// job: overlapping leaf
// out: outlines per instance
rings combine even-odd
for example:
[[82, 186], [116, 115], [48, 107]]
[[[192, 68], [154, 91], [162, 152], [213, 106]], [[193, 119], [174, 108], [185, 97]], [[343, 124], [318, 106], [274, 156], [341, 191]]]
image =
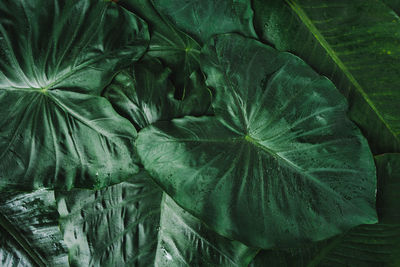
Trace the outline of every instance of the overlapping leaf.
[[61, 227], [64, 234], [65, 241], [70, 251], [70, 262], [72, 266], [244, 266], [252, 259], [257, 250], [249, 248], [238, 242], [228, 240], [218, 235], [206, 227], [198, 220], [183, 210], [166, 196], [162, 197], [163, 193], [152, 181], [146, 172], [142, 172], [126, 182], [98, 191], [76, 189], [70, 192], [59, 192], [57, 197], [61, 219]]
[[145, 172], [141, 172], [133, 178], [119, 184], [97, 191], [78, 189], [67, 192], [58, 192], [56, 196], [58, 204], [58, 209], [61, 216], [60, 222], [65, 241], [69, 249], [71, 266], [149, 266], [153, 263], [157, 244], [157, 229], [159, 220], [160, 206], [162, 192], [152, 184]]
[[[265, 1], [254, 0], [255, 26], [263, 39], [273, 43], [278, 49], [292, 52], [301, 57], [321, 73], [329, 77], [348, 98], [350, 103], [350, 116], [362, 129], [376, 153], [395, 152], [400, 151], [400, 98], [398, 65], [400, 53], [398, 47], [400, 35], [400, 21], [398, 15], [381, 1], [365, 1], [361, 0], [353, 1], [320, 1], [306, 0], [270, 1], [265, 5]], [[396, 7], [395, 1], [385, 1], [391, 6]]]
[[68, 189], [76, 186], [80, 187], [99, 188], [115, 182], [111, 177], [125, 178], [133, 173], [137, 172], [136, 157], [132, 150], [136, 132], [128, 121], [118, 116], [107, 101], [97, 96], [112, 77], [116, 71], [137, 59], [145, 52], [149, 40], [149, 36], [145, 22], [111, 2], [101, 1], [51, 1], [40, 0], [36, 1], [1, 1], [0, 7], [0, 190], [26, 190], [43, 187]]
[[0, 266], [68, 266], [68, 258], [67, 249], [58, 226], [58, 215], [53, 191], [48, 191], [43, 189], [28, 193], [2, 193], [0, 197]]
[[273, 267], [290, 266], [296, 267], [307, 266], [369, 266], [373, 267], [378, 266], [398, 266], [400, 262], [400, 192], [399, 188], [400, 182], [400, 154], [385, 154], [376, 157], [378, 177], [378, 184], [377, 205], [379, 217], [379, 223], [372, 225], [363, 225], [355, 228], [342, 235], [329, 240], [309, 245], [303, 248], [277, 251], [268, 251], [260, 252], [250, 266], [253, 267], [269, 266]]
[[366, 225], [356, 227], [344, 235], [334, 238], [330, 240], [313, 244], [300, 249], [285, 250], [277, 251], [265, 251], [260, 253], [249, 266], [252, 267], [262, 267], [266, 266], [277, 267], [309, 267], [313, 266], [328, 267], [347, 266], [352, 267], [363, 266], [367, 267], [386, 266], [392, 267], [399, 266], [400, 262], [400, 225], [378, 224]]
[[176, 88], [175, 97], [181, 100], [185, 99], [191, 93], [187, 90], [190, 85], [190, 75], [199, 69], [199, 63], [200, 45], [193, 39], [185, 33], [176, 28], [176, 27], [158, 13], [150, 0], [122, 0], [119, 4], [140, 15], [150, 25], [151, 39], [147, 55], [161, 59], [172, 71], [172, 79]]
[[158, 122], [142, 130], [137, 141], [138, 152], [145, 167], [166, 192], [178, 203], [220, 234], [257, 247], [294, 246], [306, 241], [317, 241], [330, 237], [359, 224], [375, 222], [375, 167], [366, 141], [355, 126], [345, 116], [347, 106], [345, 100], [328, 80], [320, 76], [298, 58], [286, 53], [280, 53], [254, 40], [227, 33], [217, 37], [203, 52], [204, 59], [203, 68], [207, 76], [208, 85], [216, 89], [216, 96], [213, 107], [217, 117], [187, 117], [169, 122]]
[[253, 25], [253, 11], [251, 8], [250, 0], [228, 0], [224, 1], [212, 0], [205, 1], [201, 0], [152, 0], [156, 9], [180, 29], [188, 33], [201, 43], [206, 43], [211, 36], [218, 34], [235, 32], [250, 37], [256, 37]]
[[104, 92], [104, 96], [111, 102], [116, 110], [123, 116], [131, 121], [136, 127], [139, 130], [150, 124], [160, 120], [169, 120], [187, 115], [202, 115], [207, 113], [209, 109], [211, 100], [211, 95], [204, 83], [204, 80], [198, 72], [194, 72], [190, 75], [187, 87], [188, 95], [182, 100], [178, 100], [174, 98], [174, 87], [169, 78], [171, 74], [170, 69], [166, 68], [156, 59], [148, 57], [142, 60], [136, 65], [118, 74]]

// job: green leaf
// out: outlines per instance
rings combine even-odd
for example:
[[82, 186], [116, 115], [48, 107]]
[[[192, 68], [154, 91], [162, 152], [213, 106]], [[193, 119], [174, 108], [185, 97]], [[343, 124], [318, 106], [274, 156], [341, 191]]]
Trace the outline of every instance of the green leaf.
[[318, 75], [300, 59], [287, 53], [281, 53], [256, 41], [233, 34], [226, 34], [217, 37], [203, 52], [203, 69], [207, 76], [208, 85], [216, 89], [216, 94], [213, 104], [216, 117], [187, 117], [166, 122], [158, 122], [142, 130], [137, 140], [138, 152], [146, 169], [161, 187], [180, 205], [204, 222], [219, 234], [255, 247], [263, 248], [296, 246], [303, 242], [323, 240], [357, 225], [376, 222], [375, 201], [376, 180], [374, 163], [366, 141], [357, 128], [345, 116], [347, 106], [345, 100], [328, 80]]
[[377, 209], [379, 217], [381, 222], [385, 223], [400, 224], [400, 157], [400, 153], [395, 153], [391, 154], [386, 154], [380, 155], [375, 157], [377, 168], [378, 181], [377, 204]]
[[163, 200], [161, 208], [160, 229], [156, 259], [156, 266], [247, 266], [254, 257], [258, 250], [249, 248], [237, 241], [231, 241], [219, 235], [212, 231], [197, 219], [181, 208], [167, 195], [163, 193]]
[[57, 192], [58, 209], [61, 215], [61, 228], [70, 253], [70, 262], [72, 266], [206, 266], [244, 266], [253, 258], [257, 250], [251, 249], [236, 241], [231, 241], [219, 236], [207, 228], [198, 220], [187, 213], [166, 196], [162, 197], [163, 193], [153, 182], [145, 171], [141, 171], [138, 175], [127, 181], [98, 191], [93, 191], [78, 189], [68, 192]]
[[[53, 89], [46, 94], [38, 93], [27, 93], [16, 91], [4, 91], [0, 93], [0, 103], [16, 103], [12, 105], [0, 104], [0, 112], [2, 119], [0, 123], [1, 132], [0, 137], [0, 190], [26, 190], [44, 187], [69, 189], [75, 187], [99, 188], [118, 182], [127, 178], [138, 171], [136, 156], [133, 149], [136, 130], [128, 121], [119, 116], [112, 108], [109, 102], [103, 98], [57, 89]], [[116, 172], [119, 179], [114, 179]]]
[[335, 237], [330, 240], [308, 245], [307, 247], [299, 249], [268, 251], [263, 251], [259, 253], [250, 266], [252, 267], [265, 266], [291, 266], [295, 267], [308, 266], [369, 266], [373, 267], [378, 266], [399, 266], [400, 262], [400, 214], [399, 210], [400, 204], [400, 154], [383, 154], [375, 157], [377, 168], [378, 183], [377, 202], [377, 207], [379, 218], [379, 223], [372, 225], [363, 225], [352, 229], [343, 235]]
[[200, 45], [193, 39], [185, 33], [176, 28], [173, 24], [166, 20], [155, 10], [151, 1], [147, 0], [123, 0], [119, 3], [128, 9], [138, 14], [149, 23], [151, 32], [151, 39], [147, 55], [158, 58], [172, 70], [172, 80], [176, 86], [175, 97], [181, 100], [188, 96], [187, 88], [190, 86], [190, 77], [193, 72], [199, 69], [199, 63]]
[[58, 227], [58, 216], [53, 191], [48, 191], [43, 189], [28, 193], [3, 193], [0, 197], [0, 266], [68, 266], [67, 252], [66, 247], [62, 239], [62, 235]]
[[159, 120], [169, 120], [187, 115], [201, 115], [206, 114], [210, 106], [211, 96], [201, 76], [195, 71], [190, 77], [187, 89], [188, 95], [184, 100], [178, 100], [174, 98], [174, 87], [169, 79], [171, 72], [169, 68], [164, 68], [160, 62], [156, 59], [146, 58], [130, 68], [118, 74], [109, 86], [105, 89], [104, 96], [113, 104], [115, 109], [124, 117], [129, 119], [136, 127], [139, 130]]
[[160, 204], [162, 192], [159, 188], [154, 186], [146, 173], [142, 171], [133, 178], [119, 184], [97, 191], [78, 189], [67, 192], [57, 192], [56, 197], [61, 218], [60, 223], [64, 238], [69, 250], [69, 258], [71, 266], [151, 266], [153, 261], [157, 244], [157, 228], [159, 220]]
[[400, 56], [398, 46], [400, 35], [400, 21], [398, 15], [380, 1], [371, 0], [339, 1], [287, 0], [287, 5], [283, 1], [271, 0], [267, 6], [264, 1], [254, 0], [255, 20], [255, 27], [264, 41], [272, 42], [278, 49], [292, 52], [304, 59], [321, 73], [329, 77], [349, 100], [350, 104], [349, 115], [361, 128], [366, 135], [375, 153], [394, 152], [400, 152], [400, 91], [397, 86], [399, 82], [398, 64]]
[[44, 187], [69, 189], [76, 186], [80, 187], [99, 188], [120, 181], [109, 177], [126, 178], [137, 171], [135, 155], [132, 151], [136, 132], [132, 125], [117, 114], [106, 100], [97, 96], [110, 81], [117, 70], [138, 59], [145, 51], [149, 40], [149, 36], [145, 22], [111, 2], [101, 1], [47, 1], [41, 0], [34, 3], [27, 1], [1, 1], [0, 7], [0, 190], [27, 190]]
[[[95, 94], [99, 94], [106, 84], [109, 83], [116, 70], [137, 60], [146, 50], [149, 40], [149, 35], [146, 23], [131, 13], [121, 8], [109, 1], [93, 1], [75, 0], [66, 2], [58, 0], [54, 1], [38, 0], [34, 3], [30, 2], [1, 1], [0, 8], [2, 15], [0, 21], [0, 71], [0, 88], [6, 90], [20, 90], [27, 93], [57, 89]], [[39, 5], [42, 10], [37, 10]], [[117, 26], [119, 31], [114, 31]]]
[[400, 2], [397, 0], [382, 0], [382, 2], [386, 4], [389, 7], [395, 11], [398, 16], [400, 13]]
[[282, 250], [273, 251], [273, 250], [260, 252], [248, 267], [262, 267], [266, 266], [275, 267], [311, 267], [315, 266], [326, 267], [335, 267], [339, 266], [356, 267], [360, 266], [367, 267], [385, 266], [390, 267], [395, 267], [400, 265], [400, 225], [380, 224], [375, 224], [371, 225], [364, 225], [354, 228], [344, 235], [333, 238], [330, 240], [312, 244], [300, 249]]
[[250, 0], [226, 0], [224, 1], [212, 0], [152, 0], [156, 9], [169, 20], [180, 29], [190, 34], [201, 43], [205, 43], [211, 36], [218, 34], [234, 32], [250, 37], [257, 37], [253, 27], [253, 11], [251, 7]]

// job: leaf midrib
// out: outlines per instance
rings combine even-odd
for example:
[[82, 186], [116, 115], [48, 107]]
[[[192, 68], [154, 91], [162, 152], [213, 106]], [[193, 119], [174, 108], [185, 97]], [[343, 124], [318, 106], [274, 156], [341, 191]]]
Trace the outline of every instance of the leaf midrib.
[[330, 45], [319, 31], [311, 20], [299, 5], [296, 4], [294, 0], [285, 0], [286, 2], [297, 15], [299, 18], [309, 30], [321, 46], [325, 49], [328, 54], [341, 70], [362, 96], [367, 103], [375, 113], [379, 119], [385, 126], [393, 136], [396, 141], [400, 144], [400, 139], [394, 130], [386, 120], [365, 91], [345, 65], [337, 55]]
[[3, 228], [6, 233], [13, 237], [13, 238], [27, 254], [31, 259], [36, 264], [41, 267], [45, 267], [46, 263], [39, 253], [36, 252], [34, 248], [31, 247], [29, 243], [20, 232], [15, 229], [11, 222], [2, 214], [0, 212], [0, 229]]
[[169, 142], [194, 142], [217, 143], [229, 143], [233, 144], [242, 143], [246, 143], [256, 147], [266, 152], [280, 162], [283, 162], [286, 166], [302, 176], [308, 178], [312, 182], [321, 188], [336, 196], [340, 198], [354, 208], [363, 212], [360, 208], [355, 205], [350, 201], [348, 201], [341, 195], [330, 187], [320, 181], [316, 178], [310, 174], [305, 172], [303, 169], [287, 159], [281, 156], [274, 151], [263, 145], [259, 143], [259, 140], [255, 139], [248, 134], [246, 135], [242, 135], [238, 137], [234, 138], [220, 139], [192, 139], [188, 138], [184, 139], [170, 139]]
[[259, 140], [255, 139], [248, 134], [244, 135], [234, 138], [220, 139], [188, 139], [190, 138], [182, 139], [172, 139], [163, 142], [194, 142], [217, 143], [229, 143], [233, 144], [242, 143], [246, 143], [256, 147], [266, 152], [280, 162], [283, 162], [288, 168], [292, 169], [297, 173], [308, 178], [311, 181], [323, 189], [341, 198], [347, 203], [352, 206], [361, 211], [361, 209], [353, 204], [352, 202], [348, 201], [341, 195], [325, 184], [320, 181], [310, 174], [303, 171], [303, 169], [287, 159], [281, 156], [274, 151], [263, 145], [259, 143]]

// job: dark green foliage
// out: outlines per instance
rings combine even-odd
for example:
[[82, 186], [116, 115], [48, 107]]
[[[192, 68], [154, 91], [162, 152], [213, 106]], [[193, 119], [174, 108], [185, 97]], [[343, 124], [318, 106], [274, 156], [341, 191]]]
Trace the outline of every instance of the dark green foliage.
[[2, 0], [0, 7], [0, 266], [8, 266], [315, 266], [400, 266], [400, 97], [399, 48], [400, 36], [399, 1], [389, 0], [322, 1], [318, 0], [131, 0]]

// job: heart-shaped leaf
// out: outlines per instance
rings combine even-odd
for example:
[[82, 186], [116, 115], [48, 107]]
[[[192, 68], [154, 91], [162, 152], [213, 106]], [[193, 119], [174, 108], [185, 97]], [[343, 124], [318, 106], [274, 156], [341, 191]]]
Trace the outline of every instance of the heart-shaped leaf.
[[44, 187], [69, 189], [73, 187], [99, 188], [119, 181], [109, 177], [118, 177], [124, 179], [137, 172], [136, 157], [133, 152], [133, 140], [136, 135], [135, 130], [128, 121], [118, 116], [106, 100], [97, 96], [110, 80], [117, 70], [138, 59], [146, 50], [149, 39], [146, 23], [112, 2], [76, 0], [70, 1], [39, 1], [1, 1], [0, 7], [0, 190], [27, 190]]
[[318, 75], [300, 59], [287, 53], [281, 53], [252, 39], [233, 34], [217, 36], [203, 51], [203, 69], [207, 76], [208, 85], [216, 89], [216, 94], [213, 104], [216, 117], [187, 117], [169, 122], [158, 122], [142, 130], [137, 140], [138, 152], [146, 169], [161, 187], [179, 204], [220, 234], [256, 247], [296, 246], [303, 242], [323, 240], [359, 224], [376, 222], [375, 201], [376, 178], [374, 162], [366, 141], [357, 128], [346, 116], [347, 103], [330, 81]]

